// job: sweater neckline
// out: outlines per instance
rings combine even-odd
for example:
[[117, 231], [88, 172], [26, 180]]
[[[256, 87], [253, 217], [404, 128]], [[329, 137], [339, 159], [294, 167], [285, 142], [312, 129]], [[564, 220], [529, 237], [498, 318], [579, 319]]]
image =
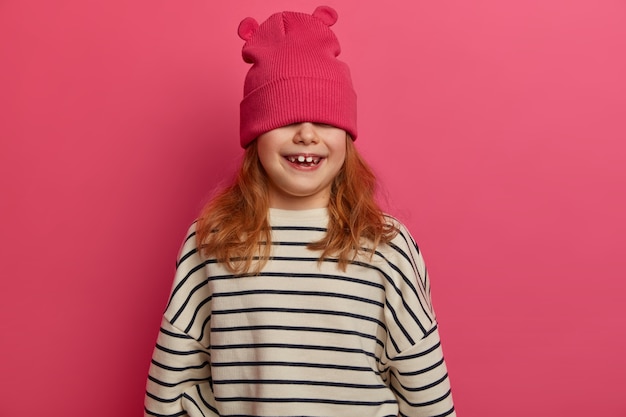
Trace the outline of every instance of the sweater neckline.
[[280, 221], [283, 220], [287, 221], [310, 222], [328, 221], [328, 209], [324, 207], [325, 208], [321, 208], [298, 210], [291, 210], [272, 208], [269, 209], [269, 218], [270, 222]]

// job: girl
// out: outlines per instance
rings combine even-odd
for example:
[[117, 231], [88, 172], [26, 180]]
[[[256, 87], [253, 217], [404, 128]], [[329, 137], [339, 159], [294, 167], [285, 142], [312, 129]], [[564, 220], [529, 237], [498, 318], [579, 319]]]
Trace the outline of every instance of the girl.
[[451, 416], [455, 414], [430, 295], [430, 287], [423, 259], [412, 237], [399, 221], [382, 213], [374, 200], [375, 177], [355, 149], [356, 130], [356, 99], [347, 65], [338, 60], [339, 44], [330, 28], [338, 18], [333, 8], [321, 6], [311, 15], [292, 12], [276, 13], [260, 26], [253, 18], [243, 19], [238, 32], [245, 41], [242, 58], [253, 65], [246, 76], [240, 119], [240, 138], [246, 154], [234, 183], [213, 198], [190, 229], [179, 256], [175, 280], [150, 367], [145, 404], [146, 416]]

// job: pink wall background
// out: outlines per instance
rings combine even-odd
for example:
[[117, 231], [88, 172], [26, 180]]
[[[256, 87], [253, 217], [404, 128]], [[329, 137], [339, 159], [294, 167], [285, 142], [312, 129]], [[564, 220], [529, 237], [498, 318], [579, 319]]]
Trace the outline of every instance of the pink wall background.
[[[389, 209], [408, 224], [425, 253], [459, 416], [626, 416], [626, 255], [626, 3], [618, 0], [440, 1], [392, 1], [328, 0], [339, 11], [338, 34], [359, 95], [360, 148], [380, 176]], [[0, 416], [141, 416], [147, 368], [173, 275], [175, 256], [186, 229], [215, 185], [226, 180], [238, 161], [238, 104], [247, 67], [241, 59], [236, 27], [246, 15], [262, 21], [275, 11], [287, 9], [312, 12], [319, 1], [121, 1], [32, 1], [0, 0], [0, 219], [1, 223], [0, 340]]]

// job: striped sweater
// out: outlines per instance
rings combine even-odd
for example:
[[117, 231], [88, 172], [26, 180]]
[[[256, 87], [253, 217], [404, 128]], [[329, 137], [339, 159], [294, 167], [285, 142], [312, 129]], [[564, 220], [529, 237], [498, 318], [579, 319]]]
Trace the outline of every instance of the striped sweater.
[[318, 263], [319, 254], [308, 249], [306, 244], [321, 239], [329, 218], [326, 209], [295, 211], [271, 209], [272, 257], [258, 276], [233, 275], [214, 259], [202, 257], [196, 248], [195, 225], [191, 227], [180, 253], [172, 292], [166, 309], [149, 371], [145, 408], [145, 416], [237, 417], [244, 416], [356, 416], [455, 416], [449, 382], [430, 296], [430, 287], [424, 262], [418, 248], [406, 228], [392, 218], [400, 232], [392, 242], [377, 246], [373, 256], [360, 256], [349, 264], [345, 272], [338, 268], [336, 260], [328, 258]]

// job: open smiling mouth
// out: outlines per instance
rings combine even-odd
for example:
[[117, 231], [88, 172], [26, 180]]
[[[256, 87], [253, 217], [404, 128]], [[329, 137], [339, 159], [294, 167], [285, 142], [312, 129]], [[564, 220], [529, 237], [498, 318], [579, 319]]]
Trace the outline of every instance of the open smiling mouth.
[[306, 156], [302, 155], [291, 155], [286, 157], [287, 160], [293, 164], [305, 167], [310, 167], [317, 166], [323, 158], [319, 156], [310, 155]]

